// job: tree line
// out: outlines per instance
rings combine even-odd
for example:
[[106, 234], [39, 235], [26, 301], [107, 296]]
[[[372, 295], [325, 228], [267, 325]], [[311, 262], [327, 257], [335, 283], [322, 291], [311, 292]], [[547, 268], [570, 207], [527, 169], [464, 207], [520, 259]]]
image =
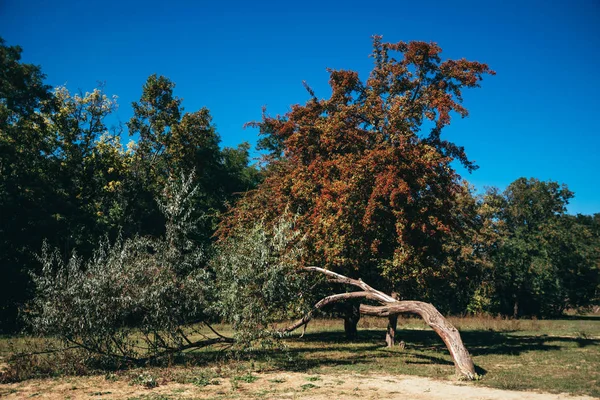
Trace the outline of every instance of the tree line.
[[[373, 69], [366, 81], [350, 70], [330, 70], [331, 97], [321, 100], [308, 85], [309, 100], [281, 116], [268, 116], [249, 124], [259, 130], [258, 150], [264, 155], [261, 166], [251, 164], [249, 144], [243, 143], [236, 148], [222, 148], [208, 108], [186, 113], [171, 81], [156, 74], [147, 78], [126, 128], [106, 126], [118, 104], [100, 88], [84, 93], [70, 93], [65, 87], [49, 88], [40, 67], [21, 62], [21, 48], [0, 42], [0, 330], [11, 333], [27, 321], [46, 333], [60, 334], [82, 346], [130, 358], [125, 327], [141, 327], [151, 351], [179, 349], [192, 344], [179, 326], [200, 321], [226, 320], [239, 328], [240, 335], [251, 335], [275, 322], [309, 312], [317, 300], [332, 290], [333, 283], [303, 274], [302, 269], [314, 266], [366, 282], [398, 300], [418, 300], [431, 303], [444, 313], [487, 313], [514, 316], [559, 316], [565, 309], [591, 306], [600, 302], [600, 214], [572, 216], [565, 211], [573, 192], [557, 182], [520, 178], [501, 191], [493, 187], [479, 196], [451, 165], [456, 160], [469, 170], [476, 168], [462, 147], [442, 137], [452, 117], [468, 115], [461, 98], [462, 90], [478, 87], [484, 76], [495, 74], [486, 64], [464, 60], [441, 60], [441, 49], [435, 44], [416, 42], [385, 43], [374, 37]], [[356, 299], [326, 310], [343, 318], [348, 335], [355, 333], [362, 303]], [[133, 140], [123, 145], [125, 129]]]
[[194, 239], [201, 247], [209, 243], [220, 215], [239, 194], [255, 187], [260, 180], [260, 171], [250, 165], [249, 144], [243, 143], [236, 148], [220, 148], [220, 139], [207, 108], [185, 113], [181, 101], [174, 93], [175, 84], [165, 77], [154, 75], [149, 77], [141, 90], [140, 100], [133, 103], [134, 115], [126, 124], [129, 136], [135, 139], [125, 146], [122, 141], [123, 127], [108, 127], [107, 121], [117, 108], [117, 98], [107, 96], [100, 87], [85, 93], [71, 93], [64, 87], [52, 88], [45, 84], [41, 67], [21, 62], [21, 48], [0, 42], [0, 260], [2, 278], [0, 282], [0, 331], [10, 331], [22, 325], [18, 312], [34, 294], [30, 273], [40, 271], [41, 265], [38, 256], [44, 242], [57, 249], [65, 261], [74, 253], [85, 259], [89, 258], [103, 239], [129, 238], [135, 235], [157, 237], [165, 234], [165, 218], [155, 200], [162, 192], [170, 177], [195, 171], [193, 185], [197, 186], [194, 205], [198, 226]]

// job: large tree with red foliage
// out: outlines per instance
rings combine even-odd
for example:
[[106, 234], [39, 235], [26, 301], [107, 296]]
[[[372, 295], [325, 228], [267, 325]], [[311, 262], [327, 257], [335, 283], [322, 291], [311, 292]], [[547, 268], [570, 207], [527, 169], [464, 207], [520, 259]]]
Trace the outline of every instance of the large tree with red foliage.
[[233, 209], [221, 226], [221, 236], [226, 237], [232, 228], [258, 220], [273, 221], [287, 210], [299, 215], [295, 224], [305, 235], [305, 265], [319, 265], [329, 270], [375, 283], [386, 292], [398, 292], [401, 298], [433, 299], [436, 285], [441, 288], [456, 272], [453, 257], [468, 257], [469, 251], [462, 251], [458, 237], [472, 225], [473, 207], [464, 207], [465, 198], [470, 198], [466, 184], [451, 165], [456, 160], [469, 170], [477, 168], [467, 157], [463, 148], [441, 137], [453, 114], [465, 117], [468, 113], [462, 104], [462, 89], [478, 87], [483, 75], [495, 73], [485, 64], [464, 59], [441, 61], [441, 48], [436, 43], [414, 42], [385, 43], [376, 35], [373, 42], [374, 67], [368, 79], [362, 82], [357, 72], [346, 70], [329, 70], [332, 95], [327, 99], [318, 99], [310, 87], [305, 85], [311, 97], [304, 105], [295, 105], [284, 116], [263, 115], [262, 121], [248, 124], [260, 130], [259, 149], [266, 150], [267, 178], [257, 189], [247, 194]]

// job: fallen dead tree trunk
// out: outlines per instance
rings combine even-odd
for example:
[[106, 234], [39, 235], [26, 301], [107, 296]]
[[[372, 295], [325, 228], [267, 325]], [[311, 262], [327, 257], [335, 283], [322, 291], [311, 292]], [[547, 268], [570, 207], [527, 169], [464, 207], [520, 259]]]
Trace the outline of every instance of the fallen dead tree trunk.
[[373, 288], [361, 280], [356, 280], [319, 267], [306, 267], [304, 270], [318, 272], [325, 274], [331, 282], [346, 284], [358, 287], [361, 291], [331, 295], [324, 298], [315, 304], [314, 308], [301, 319], [289, 326], [283, 329], [283, 332], [290, 332], [308, 324], [313, 317], [316, 311], [329, 304], [340, 302], [345, 300], [362, 298], [379, 302], [381, 306], [360, 305], [360, 314], [384, 317], [392, 317], [402, 313], [417, 314], [438, 334], [446, 345], [454, 362], [457, 375], [473, 381], [476, 377], [475, 369], [470, 355], [464, 345], [459, 332], [434, 306], [428, 303], [417, 301], [402, 301]]
[[373, 306], [361, 305], [360, 310], [361, 314], [375, 316], [387, 317], [404, 313], [410, 313], [419, 315], [440, 337], [446, 345], [450, 353], [455, 365], [457, 374], [471, 379], [475, 379], [475, 369], [471, 357], [463, 343], [459, 332], [434, 306], [428, 303], [416, 301], [397, 301], [394, 303], [383, 306]]

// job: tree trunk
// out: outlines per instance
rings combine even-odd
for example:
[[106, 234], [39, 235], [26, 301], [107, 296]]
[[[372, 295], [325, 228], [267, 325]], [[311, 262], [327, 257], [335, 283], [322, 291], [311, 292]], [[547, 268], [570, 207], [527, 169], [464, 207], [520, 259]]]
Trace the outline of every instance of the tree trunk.
[[387, 347], [389, 348], [394, 347], [395, 343], [395, 339], [397, 324], [398, 317], [397, 315], [393, 315], [393, 316], [388, 317], [388, 323], [386, 333], [386, 339]]
[[360, 314], [387, 317], [401, 313], [410, 313], [419, 315], [440, 337], [446, 345], [454, 362], [457, 375], [465, 377], [471, 380], [476, 378], [475, 368], [470, 355], [464, 345], [457, 329], [439, 313], [439, 312], [432, 304], [416, 301], [397, 301], [388, 305], [380, 306], [374, 306], [360, 305]]
[[[388, 323], [386, 331], [386, 339], [387, 347], [390, 348], [395, 346], [395, 339], [397, 326], [398, 316], [394, 315], [388, 318]], [[399, 299], [399, 294], [396, 292], [392, 292], [391, 297], [396, 300]]]
[[360, 319], [360, 312], [359, 305], [355, 304], [348, 304], [344, 311], [344, 327], [346, 338], [350, 340], [356, 339], [358, 334], [357, 326]]
[[337, 294], [328, 296], [319, 301], [310, 312], [301, 319], [283, 329], [282, 332], [290, 332], [307, 324], [312, 318], [315, 312], [327, 304], [336, 303], [353, 299], [366, 299], [379, 302], [383, 306], [374, 306], [360, 305], [359, 310], [360, 314], [387, 317], [396, 316], [402, 313], [410, 313], [419, 315], [440, 337], [446, 345], [454, 362], [457, 375], [470, 380], [476, 379], [477, 375], [470, 355], [464, 346], [459, 332], [450, 322], [445, 319], [433, 305], [418, 301], [400, 301], [384, 293], [373, 288], [361, 280], [353, 279], [319, 267], [305, 267], [304, 270], [323, 273], [333, 282], [352, 285], [360, 288], [363, 291]]

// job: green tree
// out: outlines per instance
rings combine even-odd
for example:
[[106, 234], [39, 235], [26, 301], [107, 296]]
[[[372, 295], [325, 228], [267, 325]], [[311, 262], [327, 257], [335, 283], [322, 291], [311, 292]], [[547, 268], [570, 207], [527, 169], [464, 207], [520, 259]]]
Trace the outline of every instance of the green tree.
[[107, 235], [114, 240], [120, 231], [126, 239], [139, 234], [164, 235], [165, 219], [154, 199], [159, 196], [171, 177], [195, 171], [197, 222], [203, 226], [195, 232], [204, 243], [210, 241], [219, 214], [237, 194], [255, 186], [260, 179], [258, 171], [249, 165], [249, 146], [245, 143], [234, 149], [219, 149], [219, 139], [207, 108], [191, 113], [183, 113], [180, 100], [173, 95], [174, 84], [164, 77], [153, 76], [148, 79], [139, 103], [134, 103], [134, 116], [128, 124], [130, 131], [138, 140], [124, 148], [121, 141], [119, 128], [109, 131], [106, 120], [117, 107], [116, 97], [109, 98], [101, 88], [86, 93], [72, 94], [64, 86], [52, 90], [46, 85], [40, 67], [20, 62], [21, 48], [7, 46], [0, 38], [0, 206], [2, 210], [0, 225], [0, 264], [3, 270], [0, 313], [1, 330], [16, 329], [17, 308], [32, 294], [29, 273], [40, 268], [34, 255], [39, 252], [44, 239], [59, 250], [65, 261], [75, 247], [84, 261], [91, 256], [99, 239]]
[[110, 98], [99, 88], [89, 92], [73, 95], [64, 87], [57, 87], [53, 93], [53, 112], [43, 114], [52, 135], [57, 141], [57, 148], [50, 157], [56, 166], [55, 189], [59, 200], [53, 214], [61, 226], [54, 236], [64, 241], [59, 245], [63, 250], [63, 256], [67, 257], [75, 247], [84, 258], [92, 254], [93, 245], [102, 236], [110, 231], [114, 237], [118, 228], [123, 222], [116, 210], [122, 207], [116, 194], [120, 182], [124, 180], [127, 173], [128, 155], [122, 148], [118, 134], [111, 134], [106, 125], [106, 118], [117, 109], [116, 95]]
[[0, 253], [0, 266], [2, 277], [0, 281], [0, 331], [14, 330], [17, 325], [17, 308], [27, 297], [29, 292], [27, 271], [36, 263], [31, 249], [40, 249], [43, 238], [50, 235], [54, 230], [56, 222], [52, 217], [51, 209], [56, 202], [52, 175], [55, 167], [48, 156], [54, 152], [57, 145], [55, 139], [51, 134], [41, 112], [50, 106], [51, 93], [48, 86], [43, 83], [44, 77], [40, 67], [21, 62], [21, 48], [17, 46], [7, 46], [4, 40], [0, 38]]
[[174, 95], [175, 84], [163, 76], [151, 75], [144, 86], [140, 100], [133, 103], [134, 115], [127, 124], [131, 135], [138, 136], [135, 155], [132, 166], [132, 170], [136, 184], [133, 195], [135, 208], [130, 213], [133, 224], [140, 224], [135, 231], [154, 234], [161, 233], [155, 229], [162, 225], [159, 214], [152, 200], [161, 189], [170, 175], [177, 175], [194, 171], [195, 180], [194, 184], [198, 186], [197, 210], [205, 215], [202, 221], [203, 227], [200, 231], [206, 243], [215, 231], [219, 213], [225, 210], [226, 204], [235, 198], [236, 193], [243, 192], [254, 187], [259, 178], [256, 170], [248, 165], [249, 161], [248, 144], [242, 144], [237, 149], [227, 148], [220, 150], [220, 139], [207, 108], [203, 108], [195, 112], [184, 112], [181, 99]]
[[521, 178], [510, 184], [502, 194], [496, 189], [489, 190], [485, 200], [496, 212], [494, 217], [500, 237], [497, 247], [491, 253], [494, 264], [492, 277], [495, 305], [491, 308], [503, 314], [516, 317], [526, 315], [549, 316], [560, 314], [565, 308], [587, 305], [594, 299], [598, 284], [598, 251], [593, 232], [589, 227], [578, 222], [578, 218], [566, 215], [566, 206], [574, 194], [566, 186], [550, 181], [546, 182], [533, 178], [529, 179]]
[[215, 308], [223, 319], [231, 324], [235, 332], [235, 337], [250, 349], [258, 343], [262, 345], [268, 344], [274, 333], [279, 333], [273, 324], [282, 320], [288, 320], [309, 311], [322, 293], [315, 289], [320, 287], [318, 279], [307, 274], [298, 274], [297, 265], [302, 251], [300, 233], [294, 229], [294, 218], [287, 214], [281, 217], [271, 229], [266, 229], [262, 222], [258, 222], [250, 230], [242, 229], [217, 244], [215, 254], [210, 263], [211, 267], [215, 272], [215, 285], [218, 302]]
[[595, 304], [599, 304], [600, 296], [600, 213], [593, 216], [576, 215], [578, 216], [566, 215], [561, 217], [557, 227], [551, 234], [548, 240], [550, 246], [549, 253], [557, 271], [557, 277], [560, 283], [562, 297], [558, 299], [561, 303], [556, 308], [557, 312], [567, 308], [586, 307]]

